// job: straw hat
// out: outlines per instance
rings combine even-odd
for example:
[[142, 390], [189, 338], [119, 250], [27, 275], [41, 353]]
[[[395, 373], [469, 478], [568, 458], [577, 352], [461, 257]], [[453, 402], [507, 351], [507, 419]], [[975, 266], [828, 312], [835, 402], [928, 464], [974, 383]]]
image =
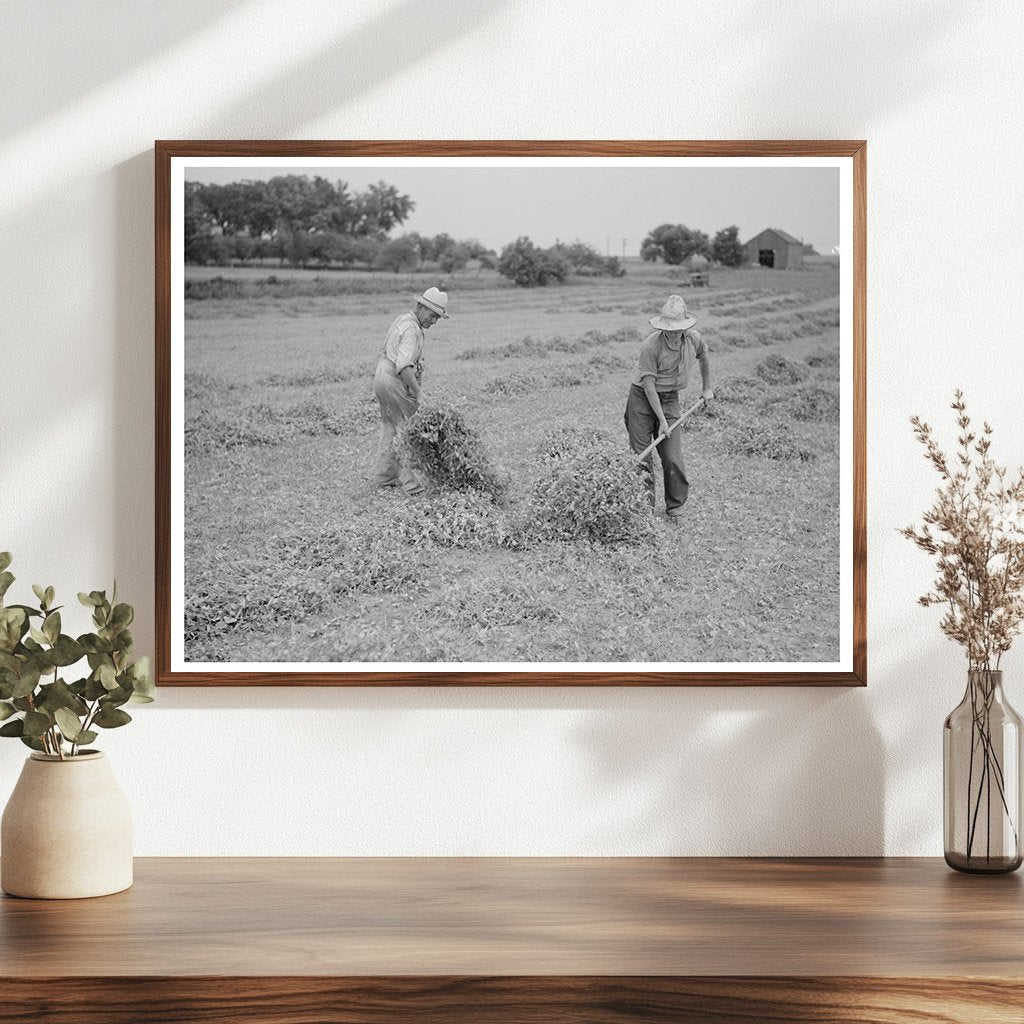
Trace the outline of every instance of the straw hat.
[[450, 318], [446, 311], [448, 300], [447, 293], [441, 291], [436, 287], [430, 287], [416, 301], [436, 313], [441, 317], [446, 319]]
[[687, 310], [684, 299], [678, 295], [674, 294], [669, 296], [659, 315], [649, 318], [649, 325], [658, 330], [670, 331], [687, 330], [697, 322], [697, 317]]

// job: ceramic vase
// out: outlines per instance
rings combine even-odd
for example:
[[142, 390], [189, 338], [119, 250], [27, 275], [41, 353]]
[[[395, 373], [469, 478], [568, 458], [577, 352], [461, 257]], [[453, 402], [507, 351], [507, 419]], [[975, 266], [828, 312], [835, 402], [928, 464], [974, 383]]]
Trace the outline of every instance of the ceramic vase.
[[34, 753], [26, 761], [3, 815], [0, 827], [0, 887], [9, 895], [45, 899], [70, 899], [108, 895], [131, 887], [133, 880], [132, 824], [130, 810], [103, 752], [89, 751], [61, 760], [53, 755]]

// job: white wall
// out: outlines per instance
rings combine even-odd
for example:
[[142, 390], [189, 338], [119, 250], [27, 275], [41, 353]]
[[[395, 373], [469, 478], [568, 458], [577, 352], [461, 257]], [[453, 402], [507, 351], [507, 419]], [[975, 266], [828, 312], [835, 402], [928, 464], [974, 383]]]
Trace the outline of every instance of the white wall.
[[[209, 854], [823, 854], [941, 854], [941, 722], [962, 693], [963, 658], [913, 600], [931, 578], [926, 559], [895, 533], [928, 503], [935, 482], [908, 430], [912, 411], [948, 428], [946, 405], [957, 384], [996, 428], [997, 456], [1015, 465], [1024, 460], [1024, 427], [1020, 418], [1024, 256], [1021, 200], [1024, 17], [1011, 2], [604, 2], [570, 5], [563, 0], [407, 0], [298, 3], [278, 0], [7, 2], [0, 4], [0, 277], [5, 313], [1, 321], [0, 547], [14, 551], [18, 586], [52, 581], [67, 597], [116, 577], [141, 614], [135, 631], [143, 651], [153, 643], [152, 140], [160, 138], [864, 138], [869, 140], [869, 686], [866, 690], [166, 689], [132, 726], [103, 738], [136, 814], [138, 854]], [[0, 800], [6, 801], [25, 751], [14, 740], [0, 746]], [[1019, 650], [1008, 659], [1010, 697], [1024, 710], [1024, 664]]]

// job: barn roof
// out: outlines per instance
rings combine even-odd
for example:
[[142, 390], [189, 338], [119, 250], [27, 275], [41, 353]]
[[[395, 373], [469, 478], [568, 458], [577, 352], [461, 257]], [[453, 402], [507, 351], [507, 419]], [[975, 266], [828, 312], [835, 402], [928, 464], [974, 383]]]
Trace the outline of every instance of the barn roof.
[[802, 244], [800, 241], [788, 233], [778, 228], [769, 227], [756, 234], [744, 244], [748, 244], [761, 235], [768, 231], [775, 233], [788, 243], [793, 244]]

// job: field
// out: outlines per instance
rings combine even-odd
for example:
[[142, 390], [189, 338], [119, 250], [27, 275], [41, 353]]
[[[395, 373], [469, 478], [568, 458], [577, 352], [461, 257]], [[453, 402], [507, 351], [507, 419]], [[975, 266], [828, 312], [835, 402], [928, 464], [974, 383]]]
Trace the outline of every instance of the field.
[[[800, 271], [712, 270], [710, 288], [687, 290], [673, 267], [632, 265], [625, 278], [573, 278], [564, 286], [521, 290], [484, 271], [447, 278], [452, 317], [428, 331], [423, 403], [442, 402], [460, 409], [509, 483], [505, 505], [437, 494], [415, 499], [372, 486], [379, 416], [371, 394], [372, 374], [388, 324], [435, 278], [357, 273], [321, 274], [250, 269], [189, 271], [185, 315], [185, 578], [187, 659], [220, 662], [799, 662], [837, 660], [839, 643], [838, 266], [823, 259]], [[543, 465], [540, 448], [559, 428], [606, 432], [612, 444], [628, 450], [622, 419], [630, 369], [647, 322], [672, 291], [686, 296], [711, 351], [716, 403], [689, 421], [683, 440], [692, 492], [678, 528], [655, 516], [639, 541], [605, 544], [577, 539], [509, 543]], [[682, 405], [700, 396], [698, 373]]]

